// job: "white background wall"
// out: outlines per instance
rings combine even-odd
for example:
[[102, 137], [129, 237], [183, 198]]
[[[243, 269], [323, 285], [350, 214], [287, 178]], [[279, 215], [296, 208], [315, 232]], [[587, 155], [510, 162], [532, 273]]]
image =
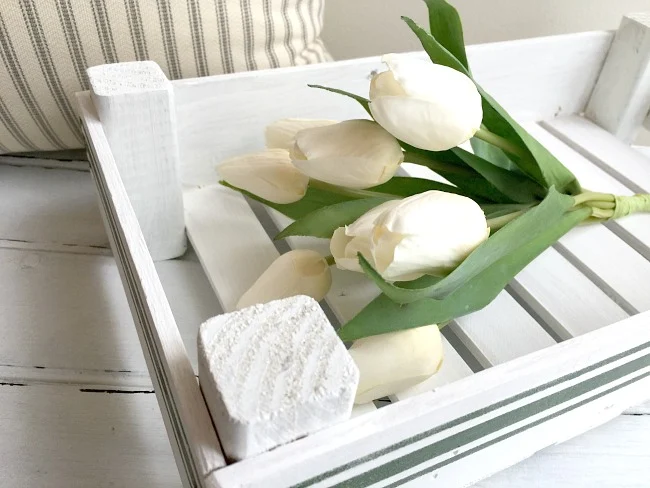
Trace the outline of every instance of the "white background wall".
[[[471, 44], [593, 30], [616, 29], [623, 14], [640, 11], [650, 11], [650, 0], [449, 0], [460, 12], [464, 24], [466, 43]], [[420, 49], [417, 41], [400, 19], [400, 15], [407, 15], [421, 24], [427, 24], [426, 9], [423, 0], [326, 0], [324, 38], [335, 59], [341, 59]]]

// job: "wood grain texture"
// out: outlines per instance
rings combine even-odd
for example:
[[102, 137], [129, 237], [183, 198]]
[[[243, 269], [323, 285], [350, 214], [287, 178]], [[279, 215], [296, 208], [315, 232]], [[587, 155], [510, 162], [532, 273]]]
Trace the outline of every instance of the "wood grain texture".
[[16, 488], [46, 486], [53, 488], [110, 487], [134, 488], [139, 487], [179, 487], [180, 481], [154, 393], [140, 393], [83, 392], [76, 386], [49, 385], [15, 386], [0, 385], [0, 429], [2, 433], [0, 445], [0, 477], [4, 488]]
[[[174, 81], [183, 183], [205, 185], [218, 180], [213, 166], [227, 158], [263, 148], [263, 134], [265, 126], [277, 119], [291, 117], [338, 119], [368, 117], [359, 105], [340, 96], [306, 87], [308, 83], [337, 87], [366, 96], [371, 72], [384, 69], [378, 57], [327, 64]], [[582, 111], [597, 78], [613, 35], [605, 32], [599, 32], [469, 47], [468, 54], [477, 80], [508, 109], [527, 120], [537, 120], [550, 117], [557, 113], [570, 114]], [[424, 57], [423, 53], [412, 55]]]
[[113, 155], [123, 183], [135, 212], [150, 253], [155, 261], [177, 257], [185, 253], [186, 245], [183, 217], [183, 209], [173, 90], [171, 84], [157, 64], [152, 61], [143, 61], [102, 65], [88, 68], [87, 72], [93, 103], [113, 151]]
[[18, 167], [0, 163], [0, 200], [2, 204], [0, 215], [0, 238], [7, 241], [37, 243], [45, 248], [48, 244], [69, 247], [82, 246], [102, 248], [108, 248], [108, 240], [100, 217], [95, 190], [89, 173], [80, 171], [29, 167]]
[[541, 451], [534, 456], [517, 465], [476, 484], [476, 488], [514, 488], [544, 486], [579, 488], [591, 488], [596, 485], [603, 488], [645, 488], [650, 477], [650, 445], [647, 441], [647, 434], [650, 429], [650, 416], [622, 416], [602, 426], [583, 434], [579, 437]]
[[197, 382], [170, 307], [157, 274], [135, 214], [130, 204], [101, 124], [93, 110], [89, 94], [85, 93], [78, 96], [87, 140], [91, 141], [91, 167], [98, 186], [105, 224], [110, 228], [111, 247], [115, 254], [122, 279], [127, 285], [129, 304], [135, 317], [138, 333], [170, 438], [178, 467], [184, 482], [191, 485], [202, 483], [208, 473], [226, 464]]
[[616, 33], [602, 70], [585, 110], [585, 116], [624, 142], [632, 143], [650, 111], [650, 13], [628, 14], [623, 18]]

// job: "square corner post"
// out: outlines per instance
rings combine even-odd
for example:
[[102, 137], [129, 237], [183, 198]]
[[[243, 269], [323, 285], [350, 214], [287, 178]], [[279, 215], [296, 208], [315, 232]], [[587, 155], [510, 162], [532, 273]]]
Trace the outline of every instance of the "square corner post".
[[186, 241], [179, 153], [177, 137], [173, 87], [159, 66], [153, 61], [143, 61], [102, 65], [88, 68], [91, 96], [104, 130], [125, 188], [136, 215], [150, 253], [154, 261], [171, 259], [184, 254], [187, 245]]
[[585, 116], [626, 143], [632, 143], [642, 125], [650, 128], [650, 13], [627, 14], [623, 19], [616, 33], [602, 70], [585, 110]]

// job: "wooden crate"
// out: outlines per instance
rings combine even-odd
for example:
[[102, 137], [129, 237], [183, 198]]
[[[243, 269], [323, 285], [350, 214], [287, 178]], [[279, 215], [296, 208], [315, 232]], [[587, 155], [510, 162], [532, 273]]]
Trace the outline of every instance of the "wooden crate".
[[[113, 156], [132, 153], [136, 165], [142, 148], [133, 146], [125, 135], [151, 130], [150, 123], [138, 117], [109, 118], [103, 114], [121, 109], [103, 107], [101, 120], [89, 92], [78, 96], [94, 175], [113, 251], [116, 257], [181, 476], [186, 486], [231, 487], [374, 486], [466, 486], [550, 446], [605, 422], [650, 396], [650, 215], [635, 215], [610, 224], [578, 227], [533, 262], [485, 310], [460, 318], [445, 329], [446, 360], [441, 372], [423, 384], [394, 396], [388, 406], [378, 402], [355, 408], [353, 419], [247, 460], [227, 465], [196, 379], [196, 324], [176, 323], [162, 285], [125, 186], [134, 187], [133, 176], [125, 183]], [[163, 156], [180, 158], [186, 233], [208, 279], [197, 279], [186, 292], [188, 307], [209, 307], [217, 299], [224, 311], [232, 310], [238, 298], [280, 253], [269, 236], [288, 220], [217, 184], [216, 164], [225, 158], [262, 148], [264, 126], [281, 117], [344, 118], [364, 117], [357, 105], [335, 95], [307, 88], [307, 83], [325, 84], [364, 94], [372, 71], [382, 69], [377, 57], [320, 65], [175, 81], [168, 86], [174, 109], [164, 112], [166, 130], [152, 133], [166, 140], [150, 140], [151, 147], [171, 147]], [[647, 17], [626, 18], [618, 34], [598, 32], [469, 47], [468, 52], [476, 79], [592, 190], [623, 194], [650, 192], [650, 161], [647, 152], [628, 143], [650, 108], [650, 37]], [[334, 271], [334, 285], [326, 300], [332, 315], [344, 323], [378, 292], [362, 275]], [[318, 239], [290, 238], [289, 247], [327, 248]], [[143, 173], [138, 181], [145, 192], [155, 175]], [[408, 167], [410, 173], [430, 177], [422, 168]], [[119, 137], [106, 125], [120, 123]]]

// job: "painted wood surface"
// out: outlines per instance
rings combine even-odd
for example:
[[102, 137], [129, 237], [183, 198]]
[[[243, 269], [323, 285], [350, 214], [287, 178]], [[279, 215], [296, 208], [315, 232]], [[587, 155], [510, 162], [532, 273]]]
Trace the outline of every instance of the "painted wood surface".
[[650, 111], [650, 13], [627, 14], [623, 19], [616, 33], [602, 70], [586, 108], [585, 116], [593, 121], [624, 142], [632, 143]]
[[135, 214], [130, 204], [102, 127], [93, 110], [89, 94], [78, 94], [86, 139], [93, 142], [89, 152], [93, 174], [96, 181], [105, 225], [110, 229], [109, 236], [123, 282], [127, 283], [127, 297], [136, 321], [137, 330], [171, 442], [178, 468], [184, 483], [191, 485], [201, 484], [208, 473], [226, 464], [208, 412], [170, 307], [157, 274]]
[[53, 169], [22, 167], [0, 164], [0, 193], [3, 199], [3, 206], [0, 215], [0, 236], [3, 240], [64, 246], [72, 248], [79, 246], [108, 248], [108, 240], [99, 213], [96, 194], [89, 173], [81, 171], [65, 171]]
[[99, 391], [84, 391], [84, 386], [50, 385], [13, 386], [0, 385], [0, 430], [2, 434], [0, 444], [0, 476], [3, 488], [19, 488], [41, 486], [56, 488], [81, 487], [180, 487], [180, 480], [154, 393], [127, 393]]
[[113, 149], [115, 161], [151, 255], [155, 261], [174, 258], [182, 255], [186, 248], [186, 238], [184, 230], [182, 192], [181, 187], [173, 87], [160, 68], [154, 61], [142, 61], [101, 65], [88, 68], [87, 72], [92, 100], [107, 138]]
[[[198, 96], [199, 90], [194, 93], [197, 97], [196, 102], [190, 102], [184, 109], [182, 105], [179, 105], [179, 121], [184, 116], [180, 115], [185, 108], [188, 115], [199, 99], [206, 100], [209, 104], [213, 104], [221, 109], [221, 115], [213, 115], [217, 111], [212, 111], [205, 117], [196, 117], [196, 120], [189, 122], [190, 125], [200, 122], [203, 126], [203, 130], [210, 131], [205, 128], [216, 127], [228, 127], [228, 129], [233, 131], [232, 137], [226, 137], [227, 144], [220, 144], [218, 149], [213, 146], [209, 148], [209, 141], [203, 141], [206, 143], [197, 145], [196, 153], [187, 153], [187, 159], [190, 163], [190, 171], [185, 173], [190, 178], [185, 181], [203, 184], [210, 181], [214, 181], [214, 178], [212, 166], [229, 151], [236, 149], [239, 152], [254, 148], [261, 138], [261, 132], [257, 133], [253, 125], [257, 123], [261, 125], [265, 124], [264, 118], [266, 115], [256, 117], [254, 122], [245, 114], [247, 113], [246, 107], [253, 107], [256, 102], [256, 97], [262, 97], [262, 93], [255, 90], [255, 83], [264, 83], [268, 89], [274, 79], [273, 77], [282, 75], [277, 73], [257, 78], [257, 74], [250, 75], [237, 79], [238, 83], [251, 84], [250, 90], [246, 90], [247, 100], [235, 100], [236, 96], [231, 93], [227, 94], [227, 89], [228, 78], [225, 76], [223, 83], [219, 85], [224, 87], [224, 92], [217, 92], [212, 85], [210, 88], [212, 95], [206, 96]], [[561, 430], [565, 435], [574, 434], [580, 431], [607, 419], [613, 414], [612, 410], [607, 408], [612, 402], [616, 403], [629, 401], [633, 398], [638, 398], [641, 388], [638, 383], [636, 387], [625, 388], [618, 393], [611, 393], [611, 396], [605, 396], [606, 400], [601, 401], [597, 400], [583, 406], [585, 409], [580, 412], [581, 416], [574, 413], [561, 416], [557, 420], [547, 424], [550, 428], [546, 430], [544, 435], [542, 430], [536, 427], [533, 427], [543, 434], [537, 434], [531, 438], [527, 437], [528, 433], [522, 433], [522, 437], [518, 437], [519, 446], [522, 442], [527, 448], [516, 453], [519, 456], [524, 456], [533, 452], [531, 449], [531, 442], [552, 442], [549, 438], [544, 436], [552, 432], [556, 429]], [[569, 267], [573, 266], [580, 271], [585, 273], [600, 286], [604, 287], [606, 292], [610, 294], [627, 312], [632, 310], [627, 306], [633, 306], [632, 301], [641, 300], [641, 297], [634, 295], [631, 289], [621, 289], [613, 293], [607, 286], [602, 278], [606, 270], [598, 269], [595, 271], [590, 268], [601, 266], [595, 258], [589, 257], [590, 261], [586, 262], [582, 255], [582, 250], [586, 245], [586, 239], [581, 242], [573, 241], [568, 243], [564, 243], [558, 248], [563, 259], [555, 261], [565, 267]], [[626, 241], [622, 240], [608, 229], [602, 227], [598, 227], [598, 234], [591, 233], [590, 238], [595, 238], [602, 239], [607, 250], [619, 250], [619, 244], [611, 239], [612, 237], [621, 240], [622, 245], [621, 249], [626, 248], [622, 260], [616, 262], [616, 264], [623, 264], [631, 268], [638, 263], [635, 258], [631, 258], [636, 255], [631, 253]], [[558, 96], [564, 96], [568, 90], [584, 88], [577, 97], [577, 92], [573, 91], [571, 100], [581, 99], [584, 102], [595, 80], [596, 74], [601, 66], [598, 62], [590, 66], [592, 76], [587, 84], [581, 85], [579, 80], [570, 76], [571, 82], [571, 86], [567, 86], [558, 91], [562, 95], [558, 95], [554, 92], [552, 101], [555, 102]], [[511, 344], [505, 344], [501, 345], [501, 351], [498, 355], [491, 351], [487, 343], [482, 343], [480, 352], [483, 354], [483, 364], [492, 363], [497, 363], [501, 353], [507, 353], [514, 349]], [[332, 103], [326, 103], [324, 98], [319, 95], [318, 102], [313, 104], [305, 105], [301, 105], [301, 110], [315, 112], [312, 114], [296, 114], [293, 109], [291, 115], [315, 116], [318, 109], [318, 116], [322, 117], [321, 108]], [[291, 83], [299, 81], [299, 76], [292, 80], [291, 77], [301, 70], [287, 71], [286, 79], [281, 82], [276, 77], [275, 80], [279, 86], [284, 86], [292, 87]], [[406, 408], [402, 402], [398, 402], [396, 405], [388, 407], [377, 412], [366, 415], [360, 418], [359, 422], [365, 421], [369, 422], [371, 418], [375, 418], [385, 410], [393, 408]], [[469, 477], [474, 475], [470, 470], [464, 469], [453, 479], [460, 480], [470, 480]], [[412, 407], [415, 405], [420, 405], [428, 395], [426, 393], [423, 397], [413, 399], [405, 403]], [[525, 107], [520, 107], [521, 111], [519, 115], [525, 118], [530, 117], [534, 119], [537, 115], [531, 115], [532, 111], [527, 111]], [[340, 79], [343, 68], [341, 68], [341, 72], [337, 73], [331, 71], [330, 73], [322, 72], [323, 76]], [[506, 303], [515, 307], [516, 310], [520, 305], [508, 294], [506, 294]], [[526, 304], [524, 308], [520, 309], [525, 313], [520, 318], [525, 324], [528, 319], [523, 319], [523, 317], [529, 317], [525, 307], [534, 312], [530, 304]], [[236, 103], [240, 111], [222, 110], [230, 103]], [[268, 90], [264, 95], [269, 99], [286, 100], [286, 97], [281, 97], [282, 93], [277, 93], [277, 96], [269, 97]], [[548, 335], [542, 329], [538, 329], [543, 332], [539, 337], [546, 337], [538, 343], [541, 344], [547, 340], [553, 342]], [[489, 457], [486, 459], [492, 460], [491, 456], [500, 453], [499, 445], [490, 451]], [[201, 88], [201, 82], [189, 82], [185, 87], [189, 90], [190, 85], [194, 84], [192, 88]], [[444, 394], [456, 385], [440, 389], [436, 394]], [[297, 94], [294, 98], [300, 99], [301, 94], [298, 88], [294, 87], [293, 93]], [[215, 80], [207, 80], [203, 86], [206, 91], [203, 95], [208, 95], [206, 87]], [[549, 55], [548, 60], [549, 62], [558, 57], [559, 50], [553, 55]], [[417, 470], [410, 472], [405, 472], [399, 475], [395, 474], [394, 476], [410, 475], [414, 475]], [[197, 135], [190, 130], [187, 132], [188, 140]], [[611, 38], [611, 37], [601, 37], [604, 41], [603, 46], [604, 48]], [[198, 152], [212, 150], [211, 154], [209, 158], [204, 154]], [[219, 475], [228, 472], [232, 472], [231, 468], [228, 468], [216, 474]], [[518, 300], [523, 300], [522, 295], [518, 295], [515, 288], [513, 289]], [[599, 52], [600, 62], [604, 56], [605, 49]], [[553, 109], [553, 114], [563, 109], [559, 106]], [[549, 110], [553, 103], [548, 103], [543, 110]], [[459, 469], [463, 466], [463, 463], [451, 465]], [[473, 459], [478, 460], [485, 453], [480, 453]], [[235, 137], [235, 130], [239, 130], [240, 138]], [[500, 446], [506, 446], [511, 440], [504, 441]], [[581, 109], [571, 109], [569, 113], [577, 112]], [[261, 113], [263, 114], [274, 112], [270, 109]], [[327, 458], [327, 463], [331, 464], [333, 462], [331, 458]], [[187, 129], [181, 124], [181, 133]], [[636, 273], [642, 273], [645, 271], [641, 268]], [[241, 127], [246, 127], [247, 131], [241, 131]], [[454, 470], [450, 469], [446, 473], [454, 473]], [[359, 77], [358, 82], [359, 84], [364, 77]], [[462, 459], [471, 459], [471, 454], [467, 457]], [[581, 73], [589, 72], [589, 70], [582, 70]], [[495, 90], [488, 86], [486, 87], [494, 92]], [[624, 285], [619, 283], [615, 285], [618, 287]], [[502, 86], [507, 85], [507, 81], [504, 81]], [[178, 86], [182, 86], [184, 82], [180, 82]], [[591, 333], [583, 337], [591, 337]], [[283, 478], [282, 480], [283, 484], [287, 480]], [[468, 331], [473, 327], [467, 326]], [[589, 59], [592, 63], [595, 58]], [[566, 73], [566, 64], [563, 69]], [[240, 75], [235, 75], [233, 79], [238, 77]], [[456, 452], [451, 454], [456, 457]], [[300, 76], [306, 76], [303, 72]], [[274, 113], [273, 118], [278, 117]], [[602, 281], [598, 281], [600, 275]], [[418, 428], [422, 428], [421, 422]], [[510, 448], [509, 451], [517, 451]], [[240, 478], [236, 478], [239, 484]], [[209, 119], [206, 124], [205, 118]], [[625, 297], [622, 296], [626, 294], [630, 294]], [[561, 349], [565, 344], [559, 346]], [[183, 89], [179, 90], [180, 95]], [[311, 100], [317, 97], [310, 97]], [[581, 407], [576, 407], [576, 411], [580, 408]], [[362, 82], [367, 83], [367, 79]], [[196, 140], [192, 142], [202, 142]], [[579, 259], [574, 257], [579, 255]], [[385, 438], [381, 440], [387, 442]], [[424, 479], [429, 479], [426, 475]], [[437, 422], [441, 421], [438, 417]], [[345, 450], [340, 453], [343, 455]], [[494, 466], [493, 462], [489, 465]], [[580, 341], [579, 344], [585, 344]], [[404, 434], [401, 431], [399, 435]], [[585, 81], [586, 77], [581, 80]], [[638, 254], [642, 259], [642, 255]], [[486, 333], [483, 337], [487, 337]], [[575, 367], [574, 363], [571, 367]], [[491, 370], [487, 370], [486, 374]], [[269, 481], [265, 478], [265, 482]], [[467, 339], [465, 343], [467, 346]]]
[[[478, 373], [432, 393], [426, 393], [407, 401], [397, 403], [252, 459], [235, 464], [215, 473], [215, 479], [227, 486], [289, 486], [306, 481], [323, 486], [339, 481], [362, 481], [367, 486], [409, 480], [411, 476], [424, 477], [421, 481], [442, 486], [463, 486], [480, 478], [478, 471], [495, 471], [529, 456], [540, 449], [617, 416], [621, 403], [639, 401], [645, 397], [650, 383], [650, 370], [648, 314], [644, 314]], [[519, 441], [505, 449], [486, 450], [485, 442], [489, 439], [512, 443], [519, 436]], [[516, 423], [509, 425], [502, 409], [519, 412]], [[482, 462], [468, 469], [474, 453]], [[444, 428], [428, 431], [431, 422]], [[636, 364], [642, 365], [638, 371], [633, 368]], [[455, 440], [438, 443], [445, 438]], [[464, 420], [447, 423], [460, 417]]]
[[[378, 57], [278, 70], [243, 73], [173, 82], [176, 100], [183, 183], [205, 185], [218, 179], [213, 167], [221, 160], [263, 147], [264, 127], [276, 119], [292, 117], [341, 119], [367, 117], [360, 106], [354, 102], [337, 95], [308, 88], [308, 83], [337, 87], [366, 96], [371, 72], [384, 69]], [[581, 112], [590, 95], [614, 34], [603, 32], [473, 46], [467, 48], [475, 77], [502, 104], [524, 119], [537, 120], [551, 117], [557, 114], [568, 114]]]

